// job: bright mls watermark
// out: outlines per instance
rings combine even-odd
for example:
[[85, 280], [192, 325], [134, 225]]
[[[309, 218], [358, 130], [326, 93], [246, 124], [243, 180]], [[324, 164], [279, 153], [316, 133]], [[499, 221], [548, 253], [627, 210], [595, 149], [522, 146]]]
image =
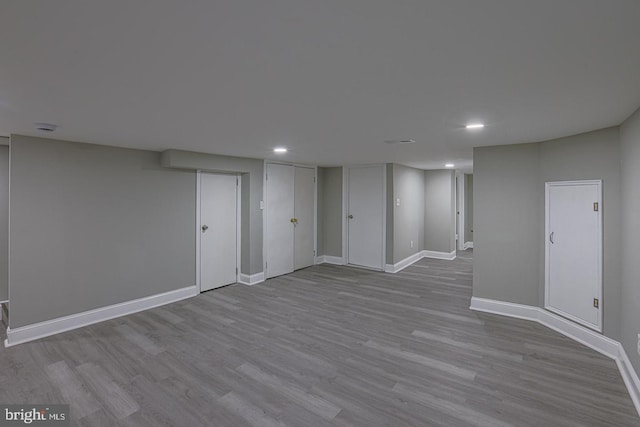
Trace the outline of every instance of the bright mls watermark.
[[44, 404], [38, 404], [34, 405], [30, 404], [12, 404], [10, 405], [0, 404], [0, 427], [9, 426], [29, 425], [36, 426], [57, 426], [55, 427], [69, 426], [69, 405], [63, 404], [52, 405]]

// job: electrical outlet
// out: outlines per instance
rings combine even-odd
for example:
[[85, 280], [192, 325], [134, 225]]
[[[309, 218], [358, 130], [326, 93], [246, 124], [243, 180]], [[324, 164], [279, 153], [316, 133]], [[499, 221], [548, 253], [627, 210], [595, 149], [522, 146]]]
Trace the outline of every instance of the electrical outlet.
[[[410, 248], [413, 248], [414, 247], [414, 243], [411, 239], [410, 244]], [[639, 336], [640, 338], [640, 335]]]

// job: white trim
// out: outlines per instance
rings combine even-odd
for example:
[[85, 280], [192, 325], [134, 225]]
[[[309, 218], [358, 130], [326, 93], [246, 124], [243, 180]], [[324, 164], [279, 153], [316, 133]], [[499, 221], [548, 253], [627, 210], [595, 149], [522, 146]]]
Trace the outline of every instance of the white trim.
[[313, 227], [314, 239], [313, 248], [314, 260], [318, 253], [317, 243], [318, 239], [317, 233], [318, 229], [318, 187], [319, 183], [318, 172], [318, 168], [317, 164], [314, 168], [314, 206], [313, 215], [314, 229]]
[[242, 284], [249, 285], [249, 286], [261, 283], [265, 281], [265, 274], [264, 272], [260, 272], [252, 275], [250, 275], [242, 273], [239, 274], [238, 283]]
[[[388, 192], [387, 185], [387, 164], [382, 164], [382, 180], [383, 184], [382, 191], [382, 255], [381, 259], [380, 268], [383, 272], [385, 269], [386, 257], [387, 235], [387, 202], [388, 204], [387, 196]], [[392, 175], [393, 173], [393, 165], [392, 167]]]
[[175, 302], [198, 295], [198, 288], [194, 285], [179, 289], [95, 309], [58, 318], [16, 328], [8, 328], [4, 347], [8, 347], [93, 324]]
[[456, 183], [455, 187], [456, 193], [456, 249], [460, 251], [464, 250], [464, 178], [464, 174], [460, 169], [456, 169], [455, 175]]
[[[262, 196], [263, 208], [261, 213], [262, 215], [262, 241], [263, 245], [262, 250], [262, 263], [263, 271], [266, 275], [267, 269], [267, 206], [268, 200], [267, 181], [268, 173], [267, 168], [269, 162], [265, 159], [263, 162], [263, 179]], [[244, 279], [249, 276], [241, 273], [238, 279], [238, 283], [248, 283], [248, 278], [246, 282]]]
[[199, 292], [201, 292], [201, 223], [201, 171], [197, 169], [196, 174], [196, 225], [195, 229], [196, 237], [196, 254], [195, 258], [196, 278], [196, 286]]
[[640, 415], [640, 380], [623, 347], [619, 342], [619, 353], [616, 361], [621, 375], [629, 393], [638, 414]]
[[241, 234], [242, 224], [242, 206], [241, 202], [242, 196], [242, 174], [238, 173], [236, 176], [236, 283], [238, 280], [242, 263], [242, 238]]
[[324, 264], [345, 265], [345, 263], [343, 257], [339, 257], [327, 255], [321, 255], [317, 257], [315, 263], [318, 264]]
[[470, 308], [473, 310], [508, 316], [528, 320], [535, 321], [556, 331], [601, 353], [611, 358], [616, 358], [618, 353], [618, 342], [611, 339], [603, 335], [564, 318], [540, 307], [531, 306], [494, 300], [472, 297]]
[[345, 266], [348, 262], [348, 205], [349, 201], [348, 196], [349, 168], [343, 166], [342, 169], [342, 237], [342, 255], [343, 263]]
[[516, 318], [533, 321], [538, 321], [538, 314], [541, 309], [537, 307], [507, 302], [476, 297], [472, 297], [471, 300], [470, 309], [472, 310], [511, 317]]
[[465, 174], [460, 170], [456, 170], [455, 174], [456, 182], [456, 222], [457, 226], [456, 231], [457, 235], [456, 248], [460, 250], [465, 250], [464, 244], [465, 234], [465, 184]]
[[[545, 235], [544, 239], [545, 245], [545, 294], [544, 305], [546, 309], [566, 317], [587, 327], [602, 333], [603, 317], [603, 278], [602, 274], [603, 256], [602, 242], [603, 236], [602, 213], [602, 180], [582, 180], [580, 181], [565, 181], [545, 182]], [[550, 228], [550, 187], [573, 186], [584, 186], [582, 185], [597, 186], [597, 200], [599, 207], [597, 214], [597, 248], [598, 253], [597, 274], [598, 284], [595, 298], [599, 299], [598, 318], [597, 325], [552, 306], [550, 302], [550, 271], [549, 266], [551, 245], [549, 244]]]
[[424, 257], [423, 251], [420, 251], [402, 260], [395, 264], [385, 264], [385, 272], [390, 273], [396, 273], [400, 271], [418, 261]]
[[449, 253], [436, 251], [423, 250], [422, 252], [422, 256], [426, 258], [431, 258], [447, 260], [454, 260], [456, 257], [456, 252], [455, 250]]
[[474, 243], [472, 241], [470, 242], [465, 242], [463, 248], [463, 250], [466, 250], [474, 247]]
[[586, 327], [568, 320], [540, 307], [531, 306], [476, 297], [472, 297], [470, 309], [473, 310], [537, 322], [566, 336], [616, 361], [617, 365], [637, 412], [640, 416], [640, 381], [621, 343], [609, 338]]
[[390, 273], [396, 273], [404, 269], [418, 261], [424, 258], [429, 258], [447, 260], [454, 260], [456, 257], [456, 250], [449, 253], [441, 252], [434, 251], [422, 250], [402, 260], [395, 264], [385, 264], [385, 272]]

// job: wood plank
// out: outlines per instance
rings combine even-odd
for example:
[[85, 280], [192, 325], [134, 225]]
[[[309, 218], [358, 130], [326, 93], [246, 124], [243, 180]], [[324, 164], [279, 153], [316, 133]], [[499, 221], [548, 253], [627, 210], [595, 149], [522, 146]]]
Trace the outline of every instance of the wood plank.
[[540, 426], [640, 426], [640, 420], [613, 361], [537, 323], [469, 311], [472, 283], [472, 251], [463, 251], [453, 261], [424, 259], [394, 275], [344, 266], [318, 265], [267, 281], [257, 286], [231, 285], [183, 301], [6, 349], [0, 347], [0, 401], [15, 403], [71, 403], [72, 424], [139, 426], [176, 425], [254, 426], [412, 426], [421, 425]]

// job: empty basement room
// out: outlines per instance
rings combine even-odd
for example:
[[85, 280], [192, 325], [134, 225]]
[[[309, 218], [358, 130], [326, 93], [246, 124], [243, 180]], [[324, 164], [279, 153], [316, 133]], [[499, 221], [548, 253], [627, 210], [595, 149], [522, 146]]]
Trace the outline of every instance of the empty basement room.
[[0, 425], [159, 426], [640, 426], [640, 269], [635, 250], [640, 237], [640, 1], [553, 0], [341, 1], [336, 0], [95, 2], [0, 1], [0, 314]]

